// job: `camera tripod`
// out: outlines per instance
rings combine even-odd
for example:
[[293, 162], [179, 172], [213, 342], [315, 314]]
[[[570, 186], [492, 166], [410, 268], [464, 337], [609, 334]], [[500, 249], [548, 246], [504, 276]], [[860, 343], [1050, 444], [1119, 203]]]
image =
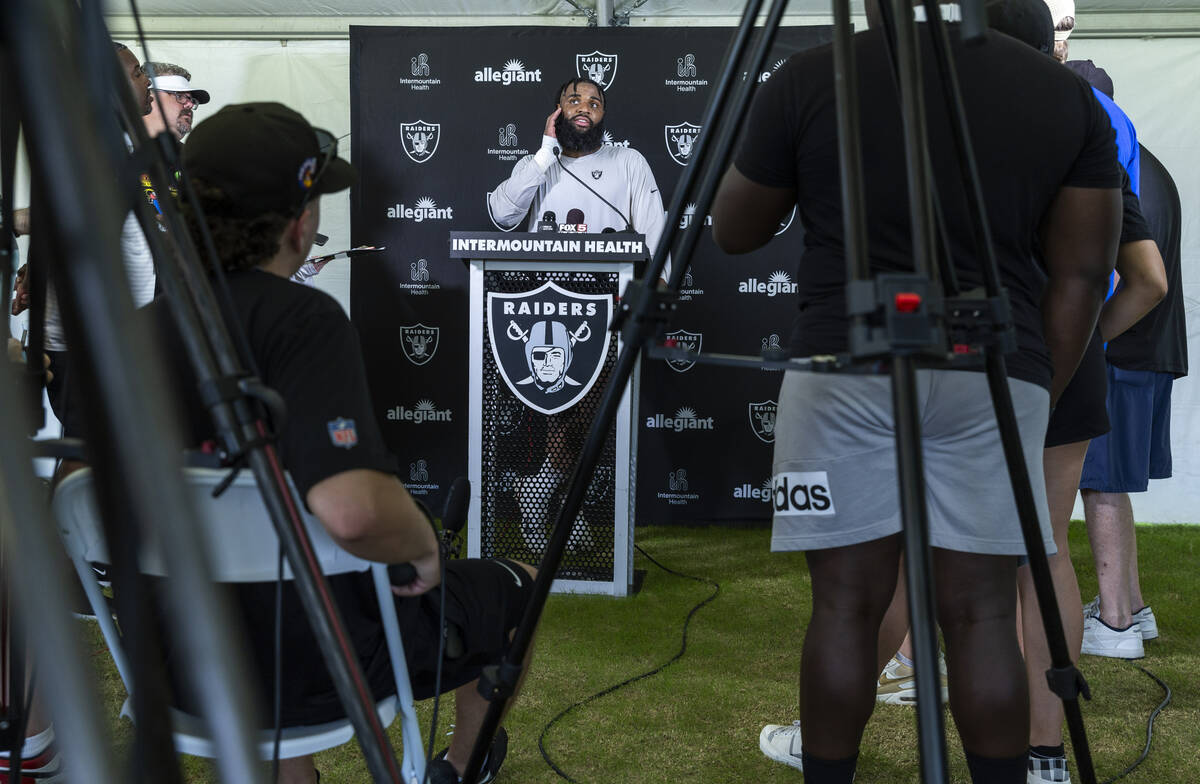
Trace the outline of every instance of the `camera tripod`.
[[[1053, 664], [1047, 675], [1051, 690], [1063, 700], [1082, 782], [1096, 782], [1077, 696], [1088, 696], [1087, 685], [1071, 661], [1059, 615], [1006, 375], [1004, 354], [1016, 345], [1008, 305], [1000, 279], [947, 33], [936, 0], [923, 2], [968, 204], [984, 286], [984, 297], [961, 297], [953, 266], [935, 248], [936, 195], [931, 177], [916, 27], [908, 0], [881, 0], [885, 34], [900, 97], [908, 169], [914, 272], [871, 278], [867, 252], [856, 78], [848, 1], [834, 0], [833, 50], [848, 286], [846, 292], [852, 320], [847, 354], [826, 359], [788, 360], [775, 351], [757, 357], [705, 354], [659, 344], [704, 222], [695, 220], [675, 242], [685, 204], [694, 202], [697, 216], [706, 214], [729, 159], [735, 134], [749, 104], [752, 79], [733, 87], [739, 72], [759, 73], [788, 3], [775, 0], [750, 54], [742, 62], [763, 2], [748, 0], [708, 106], [693, 157], [673, 197], [664, 232], [642, 279], [627, 287], [611, 330], [622, 333], [623, 346], [575, 468], [540, 567], [534, 594], [504, 662], [485, 673], [480, 690], [492, 701], [463, 779], [473, 783], [521, 670], [519, 666], [530, 643], [617, 404], [643, 347], [651, 357], [746, 367], [827, 372], [888, 372], [891, 378], [909, 613], [914, 644], [921, 779], [928, 784], [949, 781], [940, 698], [930, 550], [915, 377], [918, 366], [957, 368], [984, 365]], [[982, 1], [963, 2], [963, 39], [976, 42], [986, 31]], [[675, 263], [666, 291], [654, 287], [669, 254]]]

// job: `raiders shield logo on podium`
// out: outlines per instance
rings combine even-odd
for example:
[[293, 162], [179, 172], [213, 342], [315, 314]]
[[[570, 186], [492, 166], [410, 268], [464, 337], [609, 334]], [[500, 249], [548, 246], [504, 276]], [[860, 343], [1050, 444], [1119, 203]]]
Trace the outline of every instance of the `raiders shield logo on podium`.
[[606, 294], [584, 294], [568, 291], [549, 281], [534, 290], [515, 293], [487, 292], [487, 330], [493, 356], [502, 377], [513, 394], [529, 407], [545, 414], [554, 414], [573, 406], [589, 392], [601, 373], [611, 337], [608, 327], [612, 317], [613, 298]]

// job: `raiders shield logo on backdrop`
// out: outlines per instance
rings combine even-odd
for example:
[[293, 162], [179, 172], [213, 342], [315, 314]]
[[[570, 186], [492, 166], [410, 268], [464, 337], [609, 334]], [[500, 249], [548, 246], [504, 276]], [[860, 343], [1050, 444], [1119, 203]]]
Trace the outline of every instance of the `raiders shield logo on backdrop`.
[[606, 54], [597, 50], [589, 54], [576, 54], [576, 68], [578, 77], [587, 78], [600, 85], [604, 91], [609, 90], [616, 76], [618, 60], [618, 56], [614, 54]]
[[400, 327], [401, 342], [405, 356], [413, 363], [417, 365], [423, 365], [432, 359], [437, 350], [440, 327], [429, 327], [419, 323], [411, 326], [404, 326]]
[[411, 123], [401, 123], [400, 126], [403, 148], [408, 157], [416, 163], [424, 163], [431, 159], [435, 154], [440, 137], [440, 123], [428, 123], [422, 120]]
[[[701, 352], [702, 342], [702, 333], [692, 333], [685, 330], [678, 330], [666, 333], [666, 339], [674, 341], [676, 346], [697, 353]], [[667, 359], [667, 364], [674, 370], [678, 372], [685, 372], [695, 365], [695, 360]]]
[[701, 131], [701, 127], [690, 123], [680, 123], [682, 124], [664, 126], [664, 131], [666, 146], [672, 159], [681, 166], [685, 166], [690, 162], [695, 143]]
[[531, 408], [546, 414], [553, 414], [571, 407], [584, 397], [598, 379], [608, 352], [610, 336], [608, 328], [612, 315], [612, 296], [605, 294], [583, 294], [570, 292], [548, 281], [535, 290], [515, 293], [487, 292], [487, 325], [493, 356], [503, 379], [515, 396]]
[[773, 443], [775, 439], [775, 428], [777, 413], [777, 402], [768, 400], [760, 403], [748, 403], [748, 409], [749, 419], [752, 430], [759, 439], [767, 443]]

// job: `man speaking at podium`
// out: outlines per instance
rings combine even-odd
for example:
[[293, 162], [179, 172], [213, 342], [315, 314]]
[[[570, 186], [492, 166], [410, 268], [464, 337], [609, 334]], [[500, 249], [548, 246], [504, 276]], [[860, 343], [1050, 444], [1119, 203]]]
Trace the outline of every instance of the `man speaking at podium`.
[[606, 101], [602, 87], [588, 78], [577, 78], [564, 83], [556, 93], [555, 108], [546, 120], [541, 148], [534, 154], [524, 156], [515, 166], [511, 175], [488, 195], [488, 207], [495, 223], [508, 231], [530, 215], [530, 226], [543, 222], [586, 226], [575, 230], [593, 233], [609, 230], [643, 233], [652, 253], [665, 225], [665, 213], [656, 181], [644, 157], [630, 147], [603, 144]]

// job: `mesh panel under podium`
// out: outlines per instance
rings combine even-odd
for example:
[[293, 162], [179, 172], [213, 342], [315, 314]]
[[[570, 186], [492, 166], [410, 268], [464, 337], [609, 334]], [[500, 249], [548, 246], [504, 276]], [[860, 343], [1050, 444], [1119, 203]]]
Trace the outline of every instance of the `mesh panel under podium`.
[[[506, 382], [496, 359], [485, 307], [482, 389], [481, 556], [504, 557], [536, 564], [542, 557], [567, 490], [567, 483], [595, 417], [618, 354], [618, 342], [615, 335], [608, 339], [607, 348], [596, 357], [582, 357], [583, 351], [575, 352], [576, 363], [567, 368], [568, 383], [582, 385], [591, 379], [599, 360], [598, 376], [580, 399], [565, 409], [549, 415], [532, 407], [511, 391], [510, 383], [536, 391], [529, 378], [520, 379], [509, 362]], [[610, 427], [556, 577], [560, 579], [605, 582], [614, 581], [614, 540], [616, 453], [615, 427]], [[511, 294], [536, 290], [549, 280], [570, 294], [618, 296], [617, 272], [484, 271], [484, 298], [488, 293]], [[505, 351], [539, 339], [527, 336], [531, 328], [493, 318], [494, 338]], [[585, 331], [581, 319], [571, 320], [569, 307], [561, 322], [570, 332], [569, 341]], [[588, 331], [586, 341], [604, 341], [607, 324]], [[547, 328], [545, 341], [553, 341]], [[579, 366], [587, 358], [591, 366]]]

